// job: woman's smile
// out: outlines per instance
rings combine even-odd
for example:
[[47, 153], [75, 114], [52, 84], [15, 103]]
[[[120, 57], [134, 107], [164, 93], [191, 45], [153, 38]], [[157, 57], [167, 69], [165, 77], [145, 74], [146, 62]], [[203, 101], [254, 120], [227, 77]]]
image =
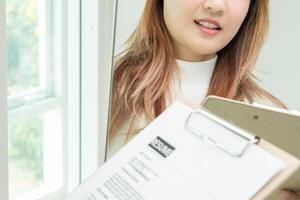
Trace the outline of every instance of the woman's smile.
[[218, 22], [214, 20], [210, 19], [195, 19], [194, 22], [196, 26], [200, 31], [206, 35], [211, 36], [213, 36], [221, 32], [222, 30], [222, 29]]
[[228, 44], [232, 40], [239, 30], [248, 12], [251, 0], [175, 0], [164, 0], [163, 14], [166, 27], [173, 41], [176, 54], [176, 57], [184, 60], [195, 61], [203, 60], [205, 58], [214, 55]]

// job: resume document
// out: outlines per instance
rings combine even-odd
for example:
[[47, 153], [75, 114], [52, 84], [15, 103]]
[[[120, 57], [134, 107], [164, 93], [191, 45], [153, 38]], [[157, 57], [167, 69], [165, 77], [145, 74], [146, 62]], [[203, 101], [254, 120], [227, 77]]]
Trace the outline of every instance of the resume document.
[[[198, 135], [192, 133], [185, 128], [185, 121], [193, 109], [179, 102], [176, 102], [150, 124], [110, 159], [91, 176], [69, 195], [66, 200], [174, 200], [249, 200], [266, 184], [277, 174], [284, 169], [285, 165], [282, 161], [256, 145], [250, 145], [243, 155], [239, 157], [232, 156], [206, 141]], [[202, 121], [203, 127], [202, 131], [215, 131], [221, 134], [225, 134], [219, 126], [214, 126], [211, 122]], [[205, 120], [203, 117], [198, 120]]]

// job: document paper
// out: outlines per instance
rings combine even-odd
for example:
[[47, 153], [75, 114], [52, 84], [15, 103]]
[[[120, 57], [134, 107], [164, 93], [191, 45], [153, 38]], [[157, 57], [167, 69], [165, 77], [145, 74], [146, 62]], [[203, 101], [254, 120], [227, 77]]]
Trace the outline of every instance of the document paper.
[[266, 151], [255, 145], [250, 146], [242, 157], [235, 157], [206, 142], [200, 137], [186, 130], [184, 126], [185, 121], [193, 109], [179, 102], [176, 102], [165, 111], [136, 136], [132, 140], [101, 167], [80, 186], [71, 193], [65, 200], [166, 200], [181, 200], [185, 199], [190, 200], [249, 200], [269, 181], [286, 166], [283, 162]]

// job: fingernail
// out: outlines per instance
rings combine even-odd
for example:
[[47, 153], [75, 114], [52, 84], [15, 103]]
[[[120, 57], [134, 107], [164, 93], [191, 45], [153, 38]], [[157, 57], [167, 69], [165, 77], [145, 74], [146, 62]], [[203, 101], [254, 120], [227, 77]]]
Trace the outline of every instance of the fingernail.
[[280, 196], [285, 199], [289, 198], [291, 195], [292, 194], [288, 191], [281, 191]]

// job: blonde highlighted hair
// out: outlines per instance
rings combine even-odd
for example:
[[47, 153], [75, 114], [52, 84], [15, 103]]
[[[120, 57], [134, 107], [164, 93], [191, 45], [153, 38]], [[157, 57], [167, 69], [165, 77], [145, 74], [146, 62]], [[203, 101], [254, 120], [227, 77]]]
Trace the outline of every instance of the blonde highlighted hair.
[[[174, 55], [174, 51], [171, 37], [164, 23], [163, 10], [163, 0], [147, 0], [145, 5], [143, 14], [137, 27], [127, 41], [127, 48], [117, 56], [113, 78], [112, 97], [110, 120], [110, 140], [125, 121], [131, 119], [131, 124], [127, 133], [136, 133], [135, 124], [143, 114], [151, 121], [167, 108], [166, 102], [170, 95], [170, 83], [171, 79], [174, 75], [178, 75], [178, 67]], [[211, 81], [208, 95], [214, 95], [237, 100], [246, 100], [251, 102], [258, 97], [264, 97], [281, 107], [285, 107], [282, 103], [255, 83], [252, 72], [262, 46], [267, 34], [269, 22], [268, 0], [251, 0], [249, 10], [245, 19], [239, 31], [230, 43], [218, 52], [218, 57], [214, 72]]]

